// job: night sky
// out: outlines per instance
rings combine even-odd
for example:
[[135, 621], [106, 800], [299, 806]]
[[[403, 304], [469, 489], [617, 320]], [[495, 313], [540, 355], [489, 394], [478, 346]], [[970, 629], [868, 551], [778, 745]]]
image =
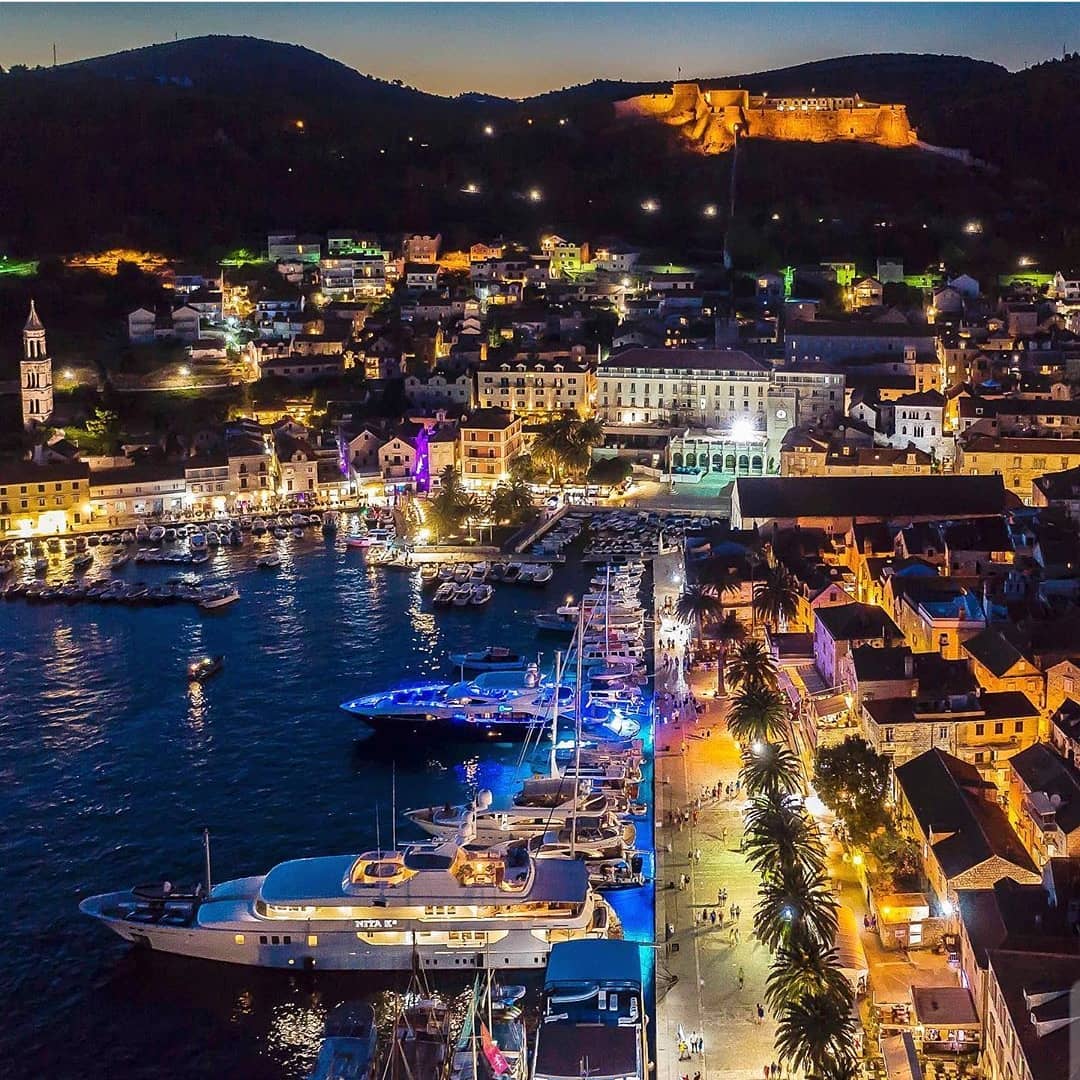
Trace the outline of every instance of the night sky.
[[1080, 7], [1074, 4], [618, 4], [516, 4], [502, 2], [487, 4], [0, 4], [0, 66], [51, 64], [54, 42], [60, 63], [203, 33], [244, 34], [307, 46], [367, 73], [447, 95], [469, 90], [519, 97], [603, 77], [648, 80], [684, 77], [734, 74], [863, 52], [922, 52], [960, 54], [998, 62], [1013, 70], [1080, 49]]

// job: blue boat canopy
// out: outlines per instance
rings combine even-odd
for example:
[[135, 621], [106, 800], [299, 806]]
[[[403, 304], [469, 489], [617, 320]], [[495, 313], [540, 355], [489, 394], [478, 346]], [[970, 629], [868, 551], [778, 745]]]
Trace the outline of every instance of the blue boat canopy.
[[633, 942], [620, 940], [583, 939], [557, 944], [552, 947], [549, 957], [545, 980], [545, 989], [570, 984], [617, 986], [642, 990], [642, 972], [639, 945]]

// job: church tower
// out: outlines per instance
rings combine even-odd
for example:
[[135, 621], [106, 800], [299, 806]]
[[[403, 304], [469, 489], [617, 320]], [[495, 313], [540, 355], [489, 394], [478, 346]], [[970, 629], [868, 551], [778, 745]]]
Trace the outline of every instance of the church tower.
[[20, 365], [22, 410], [24, 427], [28, 430], [47, 422], [54, 409], [52, 367], [52, 362], [47, 350], [45, 330], [32, 299], [29, 315], [23, 329], [23, 357]]

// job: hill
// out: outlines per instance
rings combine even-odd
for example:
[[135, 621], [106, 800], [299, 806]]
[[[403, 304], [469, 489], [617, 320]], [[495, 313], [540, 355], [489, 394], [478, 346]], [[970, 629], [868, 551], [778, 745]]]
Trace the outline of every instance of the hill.
[[[0, 220], [0, 251], [31, 256], [118, 244], [199, 255], [219, 247], [262, 246], [267, 231], [350, 226], [379, 231], [440, 230], [451, 246], [494, 235], [534, 236], [543, 229], [617, 235], [677, 258], [720, 250], [724, 215], [703, 215], [705, 204], [725, 206], [731, 166], [725, 155], [707, 162], [687, 154], [671, 131], [655, 126], [626, 131], [614, 123], [611, 102], [654, 85], [601, 82], [516, 102], [471, 93], [452, 100], [370, 77], [305, 48], [250, 38], [207, 37], [139, 49], [61, 67], [0, 74], [0, 205], [15, 210]], [[1004, 167], [1001, 176], [914, 151], [838, 145], [750, 144], [740, 154], [739, 223], [744, 261], [901, 253], [914, 265], [968, 255], [976, 241], [987, 258], [1030, 252], [1032, 236], [1043, 236], [1047, 252], [1069, 242], [1080, 213], [1070, 196], [1074, 151], [1046, 132], [1077, 109], [1073, 67], [1052, 65], [1015, 75], [966, 57], [884, 56], [844, 58], [703, 82], [777, 92], [858, 90], [865, 98], [906, 101], [924, 139], [964, 147]], [[973, 215], [989, 224], [978, 242], [963, 234], [962, 224]], [[1035, 119], [1023, 103], [1033, 95], [1043, 105]], [[645, 199], [659, 200], [659, 213], [642, 213]]]
[[54, 77], [87, 74], [127, 81], [171, 85], [208, 94], [255, 98], [261, 96], [312, 99], [321, 98], [343, 104], [405, 107], [436, 104], [445, 100], [404, 85], [375, 78], [305, 47], [244, 36], [210, 35], [140, 48], [66, 64], [54, 70]]

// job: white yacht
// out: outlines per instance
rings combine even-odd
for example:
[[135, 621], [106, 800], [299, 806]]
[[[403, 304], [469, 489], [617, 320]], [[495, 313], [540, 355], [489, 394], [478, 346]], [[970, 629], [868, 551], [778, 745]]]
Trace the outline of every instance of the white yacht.
[[491, 807], [491, 792], [482, 790], [478, 795], [476, 804], [466, 804], [435, 806], [406, 811], [405, 816], [427, 833], [439, 839], [451, 839], [466, 831], [475, 836], [477, 844], [492, 845], [518, 839], [542, 837], [554, 828], [561, 828], [577, 815], [603, 819], [605, 823], [617, 832], [622, 828], [610, 811], [612, 804], [604, 793], [576, 795], [574, 781], [567, 781], [562, 801], [552, 802], [545, 798], [496, 810]]
[[99, 920], [125, 940], [150, 949], [216, 961], [264, 967], [339, 970], [413, 970], [415, 966], [453, 971], [469, 968], [544, 968], [551, 945], [575, 939], [621, 937], [621, 928], [613, 911], [589, 886], [587, 868], [578, 861], [554, 859], [534, 860], [522, 843], [497, 851], [467, 849], [454, 844], [295, 860], [280, 864], [265, 875], [228, 881], [209, 889], [178, 890], [166, 882], [87, 898], [80, 905], [81, 912]]

